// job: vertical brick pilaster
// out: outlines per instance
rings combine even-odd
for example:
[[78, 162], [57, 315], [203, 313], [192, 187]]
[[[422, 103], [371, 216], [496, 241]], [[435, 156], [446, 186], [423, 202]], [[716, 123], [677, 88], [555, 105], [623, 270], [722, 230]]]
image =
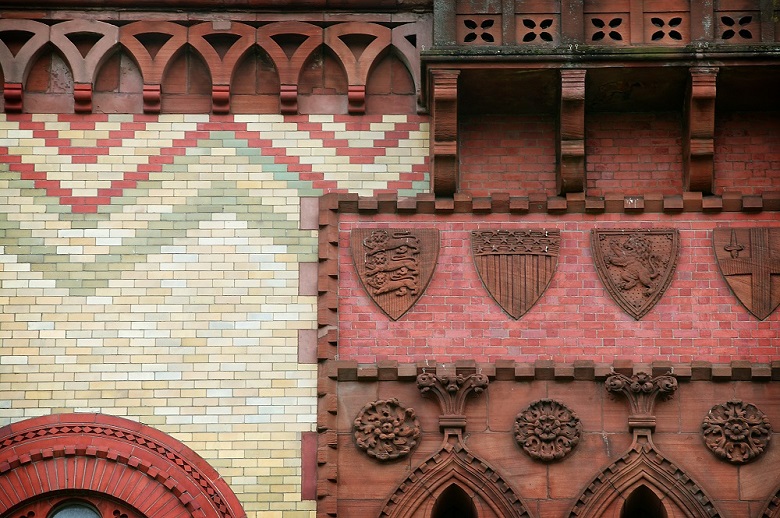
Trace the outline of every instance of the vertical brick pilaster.
[[585, 184], [585, 83], [586, 70], [561, 70], [561, 103], [559, 117], [557, 146], [558, 164], [558, 172], [556, 180], [558, 193], [563, 194], [583, 191]]
[[561, 0], [561, 43], [567, 44], [572, 43], [581, 43], [585, 41], [584, 17], [583, 10], [583, 2], [580, 0]]
[[771, 43], [775, 41], [775, 22], [774, 13], [777, 2], [772, 0], [760, 0], [760, 12], [761, 34], [761, 43]]
[[690, 69], [691, 79], [690, 87], [686, 102], [684, 141], [683, 149], [684, 175], [684, 188], [688, 191], [711, 193], [714, 186], [714, 141], [716, 82], [718, 68], [695, 67]]
[[317, 496], [317, 458], [318, 436], [317, 432], [303, 432], [301, 438], [302, 479], [301, 488], [301, 500], [315, 500]]
[[717, 25], [714, 13], [714, 6], [715, 2], [702, 2], [694, 1], [690, 3], [690, 20], [691, 42], [702, 41], [711, 41], [714, 36], [714, 30]]
[[434, 0], [433, 45], [455, 45], [456, 41], [455, 33], [456, 23], [456, 9], [455, 2], [451, 0]]
[[451, 196], [457, 191], [459, 171], [458, 164], [458, 136], [457, 132], [458, 120], [457, 104], [458, 100], [458, 78], [460, 71], [456, 70], [433, 70], [432, 75], [432, 108], [431, 155], [432, 170], [431, 179], [431, 191], [438, 196]]

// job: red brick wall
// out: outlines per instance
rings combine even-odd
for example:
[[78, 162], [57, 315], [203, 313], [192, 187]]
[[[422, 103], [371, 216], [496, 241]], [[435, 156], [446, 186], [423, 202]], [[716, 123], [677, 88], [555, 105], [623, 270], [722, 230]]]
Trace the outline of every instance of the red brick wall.
[[[712, 229], [721, 226], [780, 226], [776, 213], [701, 215], [571, 215], [563, 216], [531, 215], [520, 218], [505, 215], [403, 216], [388, 215], [361, 221], [354, 215], [342, 215], [340, 251], [339, 358], [368, 362], [384, 359], [451, 361], [468, 357], [484, 362], [503, 358], [521, 361], [548, 359], [565, 362], [584, 359], [610, 363], [617, 358], [643, 362], [657, 360], [726, 362], [740, 358], [764, 363], [780, 357], [780, 311], [776, 311], [761, 323], [735, 299], [719, 272], [712, 247]], [[356, 275], [349, 249], [349, 230], [355, 226], [370, 227], [378, 226], [438, 228], [441, 233], [438, 266], [428, 287], [415, 306], [394, 323], [367, 296]], [[590, 249], [590, 230], [594, 228], [668, 228], [680, 229], [681, 251], [671, 285], [655, 307], [638, 322], [621, 310], [606, 291], [596, 273]], [[470, 231], [479, 228], [558, 228], [563, 234], [557, 270], [549, 287], [534, 307], [516, 322], [495, 303], [483, 286], [471, 258]]]
[[736, 112], [721, 115], [716, 118], [715, 139], [715, 194], [721, 194], [725, 191], [736, 191], [746, 194], [760, 194], [767, 191], [780, 189], [780, 114], [773, 112], [762, 113], [756, 112]]
[[556, 183], [555, 176], [555, 125], [552, 118], [537, 115], [511, 116], [491, 115], [463, 119], [459, 127], [460, 149], [460, 191], [480, 197], [495, 192], [508, 192], [514, 195], [524, 195], [541, 192], [551, 196], [555, 194]]
[[668, 195], [681, 193], [683, 173], [682, 162], [682, 125], [679, 113], [588, 113], [586, 120], [586, 166], [587, 182], [586, 191], [589, 196], [604, 196], [609, 194], [640, 195], [650, 192]]

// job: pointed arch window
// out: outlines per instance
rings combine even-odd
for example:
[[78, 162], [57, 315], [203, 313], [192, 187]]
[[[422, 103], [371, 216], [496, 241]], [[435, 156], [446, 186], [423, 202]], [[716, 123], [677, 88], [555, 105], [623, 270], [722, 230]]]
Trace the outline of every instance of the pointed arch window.
[[620, 514], [620, 518], [668, 518], [668, 514], [663, 503], [655, 493], [645, 485], [641, 485], [632, 492], [626, 500]]
[[461, 488], [456, 484], [452, 484], [446, 489], [445, 489], [437, 499], [432, 511], [431, 518], [478, 518], [477, 512], [471, 497]]

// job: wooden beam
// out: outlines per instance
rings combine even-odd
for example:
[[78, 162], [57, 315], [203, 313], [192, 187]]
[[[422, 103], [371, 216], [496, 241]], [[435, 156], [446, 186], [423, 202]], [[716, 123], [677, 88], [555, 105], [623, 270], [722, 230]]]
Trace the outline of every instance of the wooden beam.
[[716, 82], [718, 67], [694, 67], [690, 69], [691, 81], [689, 92], [686, 100], [684, 142], [683, 141], [684, 186], [687, 191], [700, 192], [707, 194], [712, 193], [714, 188], [714, 136], [715, 114]]
[[558, 193], [563, 194], [584, 191], [585, 183], [585, 82], [586, 70], [582, 69], [561, 70], [561, 103], [559, 117], [557, 147], [558, 168], [556, 181]]
[[438, 196], [452, 196], [457, 192], [459, 176], [458, 159], [458, 115], [457, 111], [458, 95], [458, 82], [459, 70], [432, 70], [432, 120], [431, 143], [431, 191]]

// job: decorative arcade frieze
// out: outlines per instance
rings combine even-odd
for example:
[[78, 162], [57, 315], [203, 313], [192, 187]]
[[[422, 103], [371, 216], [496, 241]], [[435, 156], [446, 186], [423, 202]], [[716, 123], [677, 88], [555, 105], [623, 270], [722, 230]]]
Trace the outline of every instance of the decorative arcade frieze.
[[365, 113], [366, 87], [370, 71], [387, 52], [393, 52], [407, 68], [419, 94], [420, 90], [419, 54], [423, 46], [430, 46], [430, 21], [425, 15], [380, 15], [373, 18], [342, 16], [336, 21], [323, 21], [323, 14], [273, 15], [248, 18], [227, 13], [203, 15], [202, 19], [178, 19], [173, 15], [166, 16], [123, 13], [121, 24], [109, 14], [100, 19], [22, 19], [24, 12], [13, 18], [0, 19], [0, 64], [4, 81], [5, 112], [23, 112], [26, 81], [40, 54], [50, 47], [61, 54], [72, 74], [75, 113], [92, 113], [94, 85], [101, 68], [110, 57], [120, 51], [128, 54], [140, 71], [143, 84], [143, 112], [152, 114], [161, 112], [162, 85], [168, 76], [178, 73], [170, 69], [174, 59], [188, 48], [203, 60], [211, 80], [212, 114], [226, 114], [231, 112], [232, 85], [241, 78], [236, 76], [240, 63], [257, 48], [268, 57], [279, 79], [279, 112], [294, 115], [298, 110], [298, 86], [305, 68], [319, 49], [327, 49], [343, 69], [348, 85], [348, 112], [354, 114]]

